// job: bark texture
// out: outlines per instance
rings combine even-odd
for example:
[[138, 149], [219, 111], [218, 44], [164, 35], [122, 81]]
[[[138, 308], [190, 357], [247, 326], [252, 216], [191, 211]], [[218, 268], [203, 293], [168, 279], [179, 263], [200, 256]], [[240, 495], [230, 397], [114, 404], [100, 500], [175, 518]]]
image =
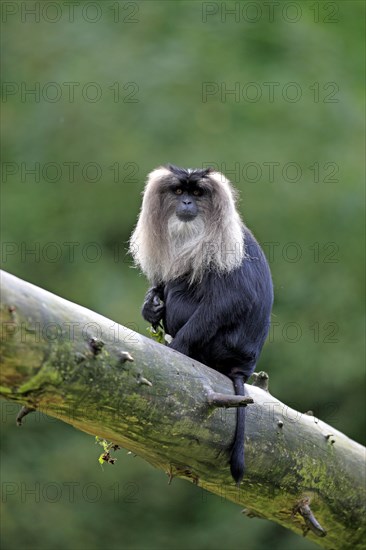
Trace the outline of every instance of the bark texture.
[[255, 403], [247, 405], [246, 438], [246, 473], [240, 488], [235, 487], [228, 468], [229, 451], [234, 435], [237, 402], [233, 398], [226, 409], [220, 395], [234, 396], [231, 381], [219, 373], [76, 304], [70, 302], [6, 273], [1, 271], [2, 300], [1, 309], [1, 345], [0, 396], [54, 416], [87, 433], [103, 437], [132, 451], [170, 475], [186, 478], [208, 490], [245, 507], [247, 515], [256, 515], [276, 522], [300, 534], [306, 529], [310, 538], [325, 548], [365, 548], [366, 530], [365, 448], [316, 418], [291, 409], [257, 385], [247, 386], [247, 393]]

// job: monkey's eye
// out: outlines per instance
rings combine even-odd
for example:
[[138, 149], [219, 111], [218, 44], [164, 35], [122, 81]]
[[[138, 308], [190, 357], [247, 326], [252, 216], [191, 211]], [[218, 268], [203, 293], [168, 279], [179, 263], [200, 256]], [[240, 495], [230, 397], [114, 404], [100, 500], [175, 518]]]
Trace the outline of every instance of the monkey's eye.
[[197, 196], [201, 196], [202, 195], [202, 191], [198, 189], [196, 189], [193, 191], [193, 195]]
[[184, 191], [180, 188], [176, 188], [178, 189], [175, 189], [174, 193], [177, 195], [181, 195], [183, 192]]

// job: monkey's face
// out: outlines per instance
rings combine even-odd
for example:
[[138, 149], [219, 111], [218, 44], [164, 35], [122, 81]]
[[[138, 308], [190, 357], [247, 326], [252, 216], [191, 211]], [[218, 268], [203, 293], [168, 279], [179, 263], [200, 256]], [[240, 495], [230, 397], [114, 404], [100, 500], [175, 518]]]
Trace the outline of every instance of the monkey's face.
[[211, 169], [184, 169], [170, 165], [166, 167], [161, 167], [153, 171], [149, 176], [144, 196], [143, 209], [150, 213], [152, 223], [158, 220], [158, 233], [172, 223], [176, 227], [180, 226], [184, 233], [190, 225], [202, 228], [205, 224], [212, 209], [213, 185], [209, 176]]
[[203, 186], [203, 182], [197, 181], [180, 181], [176, 178], [170, 177], [165, 187], [162, 212], [166, 212], [166, 217], [162, 216], [166, 221], [171, 246], [180, 250], [188, 244], [192, 245], [196, 239], [200, 239], [204, 233], [207, 207], [210, 202], [209, 193]]
[[199, 199], [202, 195], [202, 191], [201, 191], [196, 187], [190, 190], [186, 189], [181, 185], [173, 186], [172, 192], [174, 196], [175, 200], [175, 213], [178, 219], [183, 222], [189, 222], [195, 219], [198, 214], [199, 210], [198, 205]]
[[[198, 169], [186, 169], [169, 165], [158, 167], [150, 173], [147, 180], [139, 219], [130, 241], [130, 250], [136, 261], [154, 284], [175, 279], [190, 273], [190, 281], [200, 281], [205, 270], [215, 266], [222, 273], [241, 265], [243, 254], [243, 226], [235, 207], [235, 193], [229, 181], [221, 174], [212, 168]], [[224, 254], [221, 252], [232, 248], [232, 243], [241, 243], [241, 255]], [[203, 252], [203, 247], [208, 244], [205, 248], [211, 252]], [[235, 256], [235, 263], [230, 259]]]

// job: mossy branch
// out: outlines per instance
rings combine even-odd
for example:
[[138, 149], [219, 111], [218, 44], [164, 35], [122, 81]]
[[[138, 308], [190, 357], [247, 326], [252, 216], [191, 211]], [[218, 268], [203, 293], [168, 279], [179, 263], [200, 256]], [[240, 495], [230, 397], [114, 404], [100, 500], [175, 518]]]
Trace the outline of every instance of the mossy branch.
[[228, 467], [229, 449], [234, 436], [237, 406], [244, 406], [233, 395], [232, 383], [223, 375], [97, 314], [1, 271], [2, 278], [1, 333], [2, 358], [0, 380], [0, 394], [5, 398], [56, 417], [87, 433], [102, 437], [134, 452], [169, 475], [186, 478], [214, 493], [245, 506], [247, 515], [263, 517], [276, 522], [298, 533], [308, 532], [310, 538], [325, 548], [364, 548], [366, 538], [365, 497], [365, 448], [314, 417], [294, 411], [276, 399], [258, 385], [247, 386], [247, 395], [255, 402], [247, 405], [246, 440], [246, 474], [240, 488], [235, 487]]

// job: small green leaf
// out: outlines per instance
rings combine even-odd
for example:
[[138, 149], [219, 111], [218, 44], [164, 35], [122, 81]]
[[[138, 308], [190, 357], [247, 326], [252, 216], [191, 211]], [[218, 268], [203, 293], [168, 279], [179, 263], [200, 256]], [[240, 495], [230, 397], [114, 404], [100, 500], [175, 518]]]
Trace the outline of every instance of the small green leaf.
[[165, 342], [165, 333], [162, 327], [160, 326], [159, 326], [156, 331], [152, 326], [150, 327], [148, 327], [147, 330], [152, 338], [159, 343], [164, 344]]

